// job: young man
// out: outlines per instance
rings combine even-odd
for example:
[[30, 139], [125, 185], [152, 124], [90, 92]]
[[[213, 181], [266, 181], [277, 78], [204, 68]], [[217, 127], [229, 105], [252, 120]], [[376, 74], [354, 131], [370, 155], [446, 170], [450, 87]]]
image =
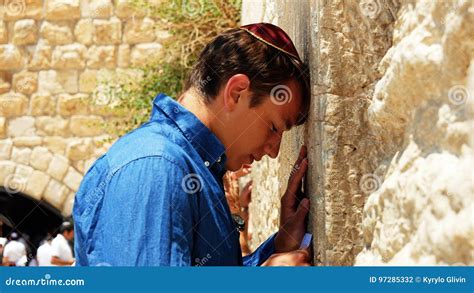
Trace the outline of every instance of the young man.
[[239, 232], [229, 210], [224, 193], [222, 177], [227, 170], [234, 171], [267, 155], [273, 158], [277, 157], [283, 132], [304, 122], [308, 112], [309, 96], [307, 71], [288, 35], [282, 29], [270, 24], [260, 23], [233, 29], [220, 35], [205, 47], [193, 69], [178, 103], [162, 93], [155, 98], [150, 121], [117, 141], [104, 156], [98, 159], [85, 176], [76, 197], [73, 214], [76, 227], [76, 264], [81, 266], [108, 265], [143, 266], [170, 265], [174, 266], [205, 265], [309, 265], [309, 253], [298, 249], [305, 231], [304, 221], [309, 207], [308, 199], [298, 200], [296, 196], [308, 164], [303, 147], [282, 200], [280, 230], [261, 245], [253, 254], [242, 258], [239, 242]]

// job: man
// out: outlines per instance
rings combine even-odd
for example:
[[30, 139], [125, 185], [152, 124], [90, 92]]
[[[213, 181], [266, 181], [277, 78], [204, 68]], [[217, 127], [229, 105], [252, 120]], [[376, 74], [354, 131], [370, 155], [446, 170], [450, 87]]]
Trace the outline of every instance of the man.
[[48, 234], [47, 238], [44, 241], [39, 247], [37, 250], [36, 256], [37, 260], [38, 266], [52, 266], [51, 259], [52, 261], [52, 253], [51, 236]]
[[74, 259], [71, 247], [69, 243], [73, 240], [74, 236], [74, 226], [70, 221], [66, 221], [62, 223], [60, 229], [60, 233], [58, 233], [56, 237], [52, 240], [51, 245], [51, 264], [57, 266], [70, 266], [74, 263]]
[[19, 240], [19, 236], [16, 232], [12, 232], [9, 238], [10, 241], [6, 244], [4, 249], [3, 256], [3, 265], [6, 266], [20, 266], [22, 263], [19, 261], [26, 256], [26, 249], [25, 245], [21, 242]]
[[224, 193], [222, 177], [227, 170], [234, 171], [267, 155], [273, 158], [277, 157], [283, 132], [304, 122], [308, 112], [309, 96], [307, 71], [288, 35], [275, 25], [259, 23], [230, 30], [218, 36], [206, 46], [192, 70], [183, 93], [177, 101], [161, 93], [155, 99], [150, 121], [118, 140], [105, 155], [98, 159], [86, 174], [76, 195], [73, 213], [76, 226], [76, 265], [91, 266], [100, 264], [134, 266], [148, 266], [169, 265], [173, 266], [230, 265], [309, 265], [309, 253], [298, 249], [305, 231], [304, 221], [309, 207], [309, 199], [298, 200], [297, 194], [308, 163], [304, 148], [301, 152], [282, 201], [280, 230], [266, 241], [252, 254], [242, 258], [239, 242], [239, 232], [229, 210]]

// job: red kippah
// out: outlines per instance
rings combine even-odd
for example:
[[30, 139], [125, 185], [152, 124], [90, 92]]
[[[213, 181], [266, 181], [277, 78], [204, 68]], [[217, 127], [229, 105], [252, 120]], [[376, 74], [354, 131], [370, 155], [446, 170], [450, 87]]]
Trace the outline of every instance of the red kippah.
[[289, 55], [295, 58], [301, 62], [301, 60], [295, 47], [292, 41], [286, 32], [279, 27], [275, 25], [268, 23], [256, 23], [242, 26], [239, 28], [246, 31], [253, 36], [259, 40]]

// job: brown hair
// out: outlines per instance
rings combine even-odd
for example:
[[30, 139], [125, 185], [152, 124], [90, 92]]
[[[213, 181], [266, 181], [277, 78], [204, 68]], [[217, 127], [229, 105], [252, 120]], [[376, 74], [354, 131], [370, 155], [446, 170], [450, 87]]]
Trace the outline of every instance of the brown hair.
[[240, 29], [231, 29], [219, 35], [208, 44], [201, 53], [198, 60], [194, 65], [185, 84], [185, 91], [193, 87], [203, 95], [207, 103], [213, 101], [218, 94], [221, 87], [235, 74], [246, 74], [250, 80], [250, 88], [253, 94], [250, 107], [254, 107], [262, 103], [264, 97], [270, 95], [272, 89], [293, 79], [299, 82], [302, 93], [302, 109], [296, 125], [304, 124], [307, 116], [310, 98], [308, 69], [306, 65], [295, 58], [253, 37], [245, 31]]

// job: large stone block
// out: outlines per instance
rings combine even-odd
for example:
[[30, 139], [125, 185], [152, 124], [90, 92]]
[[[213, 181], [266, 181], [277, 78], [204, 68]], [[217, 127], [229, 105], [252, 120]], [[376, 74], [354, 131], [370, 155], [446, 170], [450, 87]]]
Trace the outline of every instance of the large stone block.
[[5, 183], [15, 172], [16, 165], [14, 162], [6, 160], [0, 160], [0, 183], [1, 183], [3, 187], [5, 187]]
[[42, 138], [38, 136], [21, 136], [13, 138], [13, 143], [15, 147], [27, 147], [32, 148], [30, 147], [40, 146], [42, 143]]
[[13, 143], [11, 139], [3, 139], [5, 140], [0, 140], [0, 160], [9, 160], [11, 156], [12, 146], [13, 148]]
[[49, 174], [54, 178], [59, 181], [62, 181], [67, 172], [70, 165], [68, 159], [60, 155], [55, 154], [52, 159], [47, 170], [48, 175]]
[[41, 70], [49, 69], [51, 65], [52, 48], [48, 43], [48, 42], [44, 40], [40, 40], [32, 53], [30, 59], [28, 63], [28, 69], [36, 71]]
[[96, 18], [108, 18], [112, 16], [113, 12], [113, 8], [114, 8], [111, 0], [81, 0], [81, 10], [82, 16], [83, 18], [87, 17]]
[[58, 116], [53, 117], [47, 116], [36, 117], [36, 126], [38, 135], [47, 136], [69, 136], [68, 129], [69, 121]]
[[64, 138], [60, 136], [47, 136], [49, 137], [44, 137], [43, 141], [43, 145], [49, 149], [52, 153], [60, 155], [64, 155], [65, 153], [66, 148], [67, 144], [67, 140]]
[[151, 62], [156, 58], [159, 56], [160, 51], [162, 47], [160, 44], [156, 43], [149, 43], [145, 44], [139, 44], [135, 46], [132, 50], [131, 57], [131, 64], [134, 66], [143, 66], [150, 63]]
[[3, 6], [3, 12], [0, 8], [0, 17], [2, 17], [2, 12], [5, 20], [11, 21], [12, 20], [25, 19], [23, 18], [40, 19], [42, 16], [42, 7], [43, 5], [42, 0], [4, 0], [0, 2], [2, 2]]
[[45, 12], [47, 20], [68, 20], [79, 19], [81, 15], [80, 6], [80, 0], [45, 0]]
[[50, 70], [46, 71], [39, 71], [39, 88], [38, 92], [45, 93], [57, 94], [66, 93], [76, 93], [78, 90], [78, 72], [75, 70], [63, 70], [61, 71]]
[[115, 46], [91, 46], [88, 51], [87, 56], [87, 65], [89, 68], [98, 69], [107, 68], [112, 69], [116, 67], [116, 50]]
[[6, 119], [4, 117], [0, 117], [0, 138], [3, 138], [6, 134]]
[[127, 21], [125, 25], [124, 32], [124, 41], [130, 44], [145, 43], [149, 43], [154, 41], [156, 37], [155, 28], [155, 21], [150, 18], [146, 18], [142, 19], [132, 19]]
[[29, 165], [29, 162], [31, 153], [31, 149], [29, 148], [19, 148], [13, 147], [12, 149], [11, 160], [19, 164], [21, 164], [27, 166]]
[[69, 44], [73, 42], [73, 35], [71, 30], [67, 22], [61, 23], [56, 23], [45, 21], [41, 24], [40, 34], [43, 39], [47, 40], [49, 44], [54, 45], [62, 45]]
[[67, 187], [69, 187], [71, 190], [76, 191], [78, 190], [83, 176], [73, 168], [71, 167], [69, 167], [68, 171], [63, 181]]
[[41, 200], [42, 195], [45, 190], [48, 183], [51, 179], [51, 177], [47, 174], [43, 172], [35, 170], [30, 176], [28, 181], [26, 185], [25, 192], [28, 195], [36, 199], [37, 200]]
[[118, 47], [117, 66], [121, 68], [128, 68], [130, 65], [130, 55], [131, 51], [130, 46], [131, 45], [123, 44]]
[[0, 96], [0, 115], [4, 117], [14, 117], [18, 116], [25, 115], [27, 110], [28, 104], [28, 99], [24, 95], [13, 93], [8, 93]]
[[73, 135], [81, 137], [87, 137], [98, 136], [104, 132], [104, 121], [101, 117], [95, 116], [72, 116], [70, 122], [70, 131]]
[[38, 30], [35, 21], [31, 19], [22, 19], [24, 20], [19, 20], [15, 22], [13, 29], [13, 36], [12, 43], [16, 45], [24, 45], [35, 44], [38, 39]]
[[96, 19], [93, 21], [94, 29], [93, 42], [99, 45], [111, 45], [120, 44], [122, 39], [122, 29], [121, 22], [118, 18], [114, 17], [109, 20]]
[[61, 209], [64, 202], [69, 192], [68, 188], [64, 185], [56, 180], [52, 179], [48, 184], [44, 192], [43, 199], [53, 206], [58, 209]]
[[60, 69], [81, 69], [85, 67], [85, 63], [87, 50], [85, 46], [77, 43], [75, 44], [60, 46], [58, 46], [54, 49], [52, 57], [52, 64], [53, 68]]
[[81, 114], [88, 114], [89, 112], [90, 96], [86, 94], [80, 94], [72, 95], [66, 94], [62, 94], [58, 96], [58, 110], [59, 114], [63, 116], [67, 116]]
[[132, 0], [115, 0], [115, 4], [116, 8], [115, 13], [118, 17], [123, 19], [139, 17], [140, 18], [145, 17], [146, 13], [145, 9], [141, 9], [134, 6]]
[[53, 115], [56, 113], [56, 98], [50, 94], [48, 93], [39, 93], [31, 96], [30, 109], [30, 113], [32, 116]]
[[23, 71], [13, 75], [13, 88], [16, 92], [27, 95], [30, 95], [37, 91], [38, 84], [38, 79], [37, 81], [38, 74], [34, 72], [24, 71]]
[[76, 38], [77, 42], [81, 43], [85, 45], [89, 45], [92, 44], [93, 35], [94, 31], [94, 27], [93, 23], [91, 19], [82, 19], [77, 22], [77, 23], [74, 30], [74, 34]]
[[10, 44], [6, 45], [0, 45], [0, 68], [2, 68], [2, 70], [16, 70], [21, 69], [24, 65], [24, 60], [23, 55], [19, 48], [17, 46]]
[[34, 136], [36, 133], [35, 123], [35, 119], [32, 117], [19, 117], [21, 118], [10, 119], [8, 126], [7, 133], [8, 137], [30, 136]]
[[92, 143], [90, 139], [75, 139], [69, 142], [66, 151], [66, 157], [72, 161], [86, 160], [94, 154], [92, 152], [93, 148]]

